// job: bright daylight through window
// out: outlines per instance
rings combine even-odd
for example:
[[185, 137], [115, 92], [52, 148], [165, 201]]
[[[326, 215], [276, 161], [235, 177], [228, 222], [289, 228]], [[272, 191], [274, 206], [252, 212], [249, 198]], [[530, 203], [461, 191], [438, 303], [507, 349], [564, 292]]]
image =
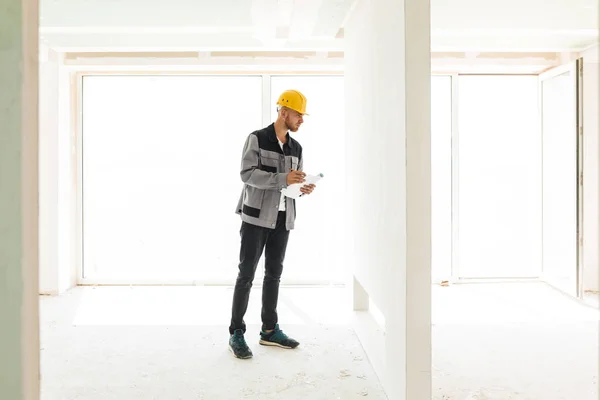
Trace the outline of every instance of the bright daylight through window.
[[[303, 145], [304, 172], [325, 175], [312, 196], [297, 200], [298, 218], [288, 246], [283, 283], [344, 283], [349, 272], [345, 267], [345, 155], [344, 76], [86, 76], [83, 80], [83, 199], [84, 277], [96, 280], [150, 280], [197, 281], [232, 284], [237, 273], [240, 219], [234, 212], [242, 185], [239, 175], [241, 150], [248, 133], [272, 123], [276, 117], [275, 99], [285, 90], [293, 87], [308, 96], [308, 114], [301, 129], [292, 135]], [[448, 279], [453, 273], [460, 278], [537, 277], [541, 271], [541, 164], [541, 135], [539, 127], [538, 80], [536, 76], [463, 76], [432, 76], [432, 280]], [[263, 276], [262, 259], [255, 278], [259, 283]], [[457, 79], [457, 99], [453, 99], [453, 79]], [[546, 141], [547, 158], [551, 156], [552, 142]]]
[[460, 278], [512, 278], [535, 277], [540, 276], [541, 266], [541, 134], [539, 127], [538, 80], [536, 76], [462, 76], [458, 78], [458, 174], [456, 189], [458, 194], [458, 273]]
[[242, 185], [239, 176], [241, 148], [248, 133], [262, 125], [261, 77], [199, 76], [88, 76], [83, 80], [83, 200], [84, 276], [105, 279], [193, 279], [234, 281], [236, 274], [235, 266], [239, 247], [239, 217], [234, 214]]
[[[286, 257], [286, 271], [281, 281], [327, 283], [333, 280], [342, 281], [343, 263], [339, 256], [343, 230], [344, 163], [344, 97], [343, 76], [85, 76], [83, 82], [83, 199], [84, 277], [96, 280], [192, 280], [232, 284], [237, 273], [240, 219], [234, 212], [242, 186], [239, 173], [241, 152], [247, 134], [272, 122], [275, 117], [275, 101], [280, 92], [293, 86], [307, 95], [310, 115], [294, 137], [303, 145], [306, 173], [323, 173], [326, 177], [312, 196], [298, 200], [298, 221]], [[271, 87], [270, 99], [263, 98], [263, 79], [269, 80]], [[262, 268], [258, 268], [255, 280], [260, 281], [263, 275]], [[262, 119], [270, 113], [271, 120]]]

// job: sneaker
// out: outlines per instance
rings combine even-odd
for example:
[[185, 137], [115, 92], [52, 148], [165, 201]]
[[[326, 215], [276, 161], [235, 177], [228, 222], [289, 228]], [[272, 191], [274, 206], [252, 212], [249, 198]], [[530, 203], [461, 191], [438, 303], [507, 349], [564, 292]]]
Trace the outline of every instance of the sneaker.
[[229, 343], [229, 347], [234, 356], [241, 359], [247, 359], [252, 357], [253, 355], [244, 338], [243, 330], [239, 329], [234, 331], [234, 334], [230, 336]]
[[260, 340], [259, 342], [261, 345], [276, 346], [283, 348], [290, 349], [296, 348], [299, 344], [297, 341], [287, 336], [283, 331], [279, 329], [279, 325], [276, 325], [274, 330], [268, 333], [263, 331], [260, 332]]

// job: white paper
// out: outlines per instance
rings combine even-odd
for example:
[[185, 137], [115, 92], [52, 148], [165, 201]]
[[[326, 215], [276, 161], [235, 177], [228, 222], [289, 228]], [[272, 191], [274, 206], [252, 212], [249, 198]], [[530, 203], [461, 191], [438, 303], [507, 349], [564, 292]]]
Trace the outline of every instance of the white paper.
[[288, 187], [281, 190], [281, 192], [286, 196], [294, 199], [298, 198], [303, 194], [300, 190], [300, 188], [306, 185], [315, 184], [322, 178], [323, 178], [323, 174], [316, 175], [305, 175], [305, 182], [296, 184], [289, 185]]

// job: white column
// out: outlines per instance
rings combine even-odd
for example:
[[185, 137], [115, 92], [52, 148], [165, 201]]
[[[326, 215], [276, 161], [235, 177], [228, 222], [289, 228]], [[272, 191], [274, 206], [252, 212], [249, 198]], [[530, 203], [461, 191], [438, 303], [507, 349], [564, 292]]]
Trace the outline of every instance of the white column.
[[40, 264], [39, 268], [40, 286], [40, 294], [59, 294], [59, 262], [58, 258], [59, 244], [58, 226], [59, 222], [58, 209], [59, 205], [58, 170], [58, 141], [59, 135], [58, 122], [59, 110], [58, 85], [59, 63], [58, 54], [44, 46], [40, 46], [39, 83], [39, 196], [40, 200], [39, 229]]
[[37, 105], [38, 73], [38, 2], [33, 0], [5, 0], [0, 5], [0, 97], [0, 275], [0, 327], [0, 393], [2, 398], [34, 400], [39, 399], [38, 246], [38, 109]]
[[53, 295], [60, 294], [76, 285], [76, 270], [73, 253], [74, 245], [73, 233], [74, 229], [73, 213], [75, 192], [74, 181], [74, 165], [72, 132], [70, 106], [70, 88], [69, 72], [64, 69], [64, 54], [42, 46], [40, 50], [39, 81], [39, 120], [40, 140], [39, 144], [40, 218], [39, 228], [40, 252], [40, 293]]
[[[345, 53], [347, 152], [349, 203], [349, 259], [353, 268], [357, 320], [356, 331], [390, 399], [418, 400], [431, 398], [431, 283], [430, 240], [431, 234], [430, 213], [430, 22], [429, 2], [418, 0], [359, 0], [345, 27]], [[365, 310], [366, 296], [383, 314], [386, 323], [381, 328]]]

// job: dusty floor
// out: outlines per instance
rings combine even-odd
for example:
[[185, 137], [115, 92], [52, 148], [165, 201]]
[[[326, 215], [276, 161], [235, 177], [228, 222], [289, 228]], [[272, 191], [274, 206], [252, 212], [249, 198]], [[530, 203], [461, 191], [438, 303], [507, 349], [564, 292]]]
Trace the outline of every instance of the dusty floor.
[[302, 289], [281, 289], [279, 309], [282, 329], [301, 342], [301, 346], [293, 351], [260, 346], [258, 340], [260, 317], [260, 290], [253, 291], [247, 321], [250, 325], [246, 337], [254, 353], [252, 360], [236, 360], [227, 349], [227, 330], [232, 290], [224, 288], [176, 287], [96, 288], [79, 288], [60, 298], [42, 297], [42, 400], [151, 400], [324, 399], [382, 399], [386, 398], [360, 344], [343, 314], [328, 315], [328, 310], [340, 310], [343, 304], [342, 290]]
[[524, 283], [520, 284], [489, 284], [454, 285], [446, 288], [434, 287], [433, 296], [433, 326], [432, 330], [433, 348], [433, 399], [441, 400], [598, 400], [599, 342], [599, 327], [600, 315], [598, 309], [578, 302], [543, 284]]
[[[387, 399], [350, 325], [353, 313], [347, 308], [348, 294], [346, 290], [330, 288], [303, 289], [282, 288], [279, 310], [282, 328], [301, 342], [301, 346], [293, 351], [262, 347], [257, 344], [260, 312], [260, 291], [254, 289], [247, 320], [249, 324], [248, 340], [255, 354], [253, 360], [237, 360], [228, 352], [226, 344], [231, 288], [173, 287], [102, 287], [76, 289], [61, 297], [41, 297], [42, 328], [42, 400], [87, 400], [300, 399]], [[433, 400], [598, 400], [598, 309], [574, 301], [542, 284], [475, 284], [433, 288]]]

